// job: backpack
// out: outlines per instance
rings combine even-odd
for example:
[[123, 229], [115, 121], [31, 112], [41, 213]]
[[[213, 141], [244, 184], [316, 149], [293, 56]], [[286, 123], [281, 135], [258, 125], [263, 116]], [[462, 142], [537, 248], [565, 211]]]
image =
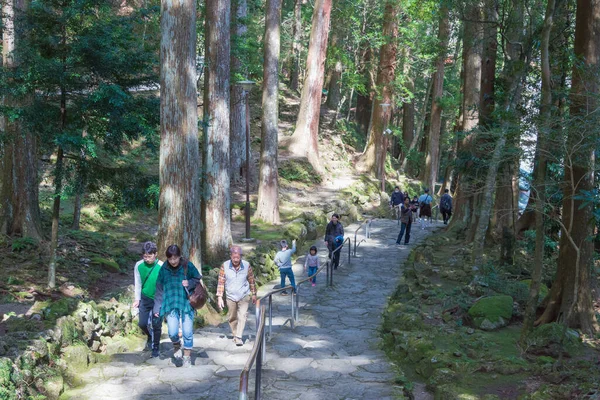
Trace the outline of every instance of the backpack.
[[450, 210], [451, 209], [450, 200], [449, 196], [443, 196], [440, 202], [440, 209], [446, 210]]
[[[193, 309], [201, 309], [205, 304], [208, 296], [206, 291], [201, 280], [196, 286], [192, 293], [189, 292], [188, 288], [185, 288], [186, 292], [188, 295], [188, 299], [190, 304]], [[187, 281], [188, 264], [188, 260], [184, 260], [184, 275]]]
[[344, 236], [340, 235], [338, 236], [336, 236], [334, 240], [335, 244], [335, 247], [338, 247], [343, 244], [344, 240]]

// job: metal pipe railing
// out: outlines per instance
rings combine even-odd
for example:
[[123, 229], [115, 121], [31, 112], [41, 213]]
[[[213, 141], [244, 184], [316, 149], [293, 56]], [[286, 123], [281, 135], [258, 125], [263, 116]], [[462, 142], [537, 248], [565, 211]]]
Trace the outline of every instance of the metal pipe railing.
[[[292, 288], [291, 303], [292, 308], [291, 312], [292, 314], [290, 319], [286, 320], [284, 324], [289, 320], [293, 330], [295, 323], [299, 318], [300, 300], [300, 287], [309, 280], [323, 271], [326, 270], [328, 276], [327, 285], [332, 287], [333, 281], [333, 267], [331, 261], [328, 260], [325, 264], [318, 269], [316, 273], [308, 277], [297, 282], [295, 292], [291, 285], [282, 288], [274, 289], [257, 299], [255, 309], [257, 331], [255, 342], [249, 357], [240, 376], [239, 397], [240, 400], [248, 400], [248, 389], [249, 373], [255, 363], [256, 363], [255, 393], [254, 398], [257, 400], [261, 398], [261, 389], [262, 367], [263, 363], [266, 359], [266, 341], [267, 335], [270, 339], [272, 335], [273, 303], [272, 296], [285, 290]], [[345, 243], [348, 243], [348, 264], [351, 264], [351, 256], [352, 242], [350, 238], [346, 238], [341, 245], [332, 251], [332, 258], [334, 253], [341, 250]], [[368, 237], [371, 220], [367, 220], [368, 223], [366, 227]], [[268, 299], [268, 306], [260, 305], [264, 299]], [[268, 335], [266, 328], [266, 315], [268, 315]]]
[[[373, 219], [367, 219], [357, 228], [354, 234], [354, 257], [358, 256], [357, 255], [357, 249], [362, 242], [366, 242], [366, 240], [370, 238], [370, 228], [373, 221]], [[364, 238], [359, 241], [358, 242], [357, 237], [358, 231], [363, 227], [361, 226], [365, 225], [365, 238]]]
[[259, 307], [258, 302], [257, 304], [259, 323], [257, 326], [256, 340], [249, 357], [244, 367], [240, 376], [239, 395], [240, 400], [248, 400], [248, 394], [249, 372], [256, 361], [255, 390], [255, 399], [261, 399], [261, 389], [262, 367], [264, 357], [265, 339], [264, 341], [265, 329], [265, 320], [264, 315], [265, 311], [265, 307]]

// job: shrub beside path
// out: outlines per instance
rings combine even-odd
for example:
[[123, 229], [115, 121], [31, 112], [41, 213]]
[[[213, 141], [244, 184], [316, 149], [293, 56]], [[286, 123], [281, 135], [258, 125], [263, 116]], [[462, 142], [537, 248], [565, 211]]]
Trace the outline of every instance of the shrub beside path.
[[[352, 264], [347, 264], [348, 250], [345, 246], [342, 255], [342, 265], [334, 273], [334, 288], [325, 288], [325, 274], [318, 275], [316, 288], [306, 284], [300, 287], [300, 318], [293, 331], [285, 321], [291, 316], [290, 296], [273, 296], [273, 337], [267, 344], [266, 363], [263, 370], [263, 398], [311, 400], [324, 399], [390, 399], [401, 397], [401, 390], [394, 383], [394, 369], [379, 346], [379, 331], [382, 312], [396, 287], [403, 263], [414, 246], [441, 225], [422, 230], [415, 224], [410, 246], [395, 246], [395, 240], [400, 228], [394, 220], [375, 220], [372, 225], [371, 238], [360, 244], [357, 257], [352, 257]], [[167, 338], [162, 340], [160, 358], [150, 358], [148, 353], [134, 352], [114, 355], [109, 363], [97, 364], [78, 376], [84, 384], [62, 395], [63, 399], [186, 399], [237, 399], [240, 373], [254, 343], [255, 324], [253, 310], [251, 306], [246, 332], [251, 334], [243, 347], [236, 347], [230, 338], [228, 324], [196, 330], [194, 338], [193, 366], [187, 369], [175, 367], [171, 362], [172, 348]], [[297, 262], [294, 269], [297, 281], [305, 277], [302, 264]], [[323, 262], [328, 257], [323, 241], [316, 242]], [[347, 226], [345, 235], [353, 237], [358, 224]], [[279, 285], [275, 280], [272, 285], [261, 288], [259, 295]], [[255, 372], [251, 372], [250, 388], [253, 392]], [[364, 238], [363, 228], [357, 237]]]

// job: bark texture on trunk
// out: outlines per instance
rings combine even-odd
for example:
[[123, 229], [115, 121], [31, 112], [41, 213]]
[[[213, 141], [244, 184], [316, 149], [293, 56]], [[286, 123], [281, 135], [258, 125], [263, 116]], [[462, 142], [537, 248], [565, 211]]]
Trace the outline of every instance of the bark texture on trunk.
[[592, 236], [594, 226], [590, 222], [593, 218], [593, 205], [575, 197], [586, 192], [594, 190], [594, 151], [595, 136], [588, 134], [597, 127], [598, 119], [595, 115], [600, 84], [597, 72], [600, 65], [600, 3], [595, 0], [577, 0], [574, 52], [582, 63], [574, 63], [572, 77], [570, 115], [572, 119], [569, 123], [565, 167], [565, 182], [563, 193], [562, 231], [556, 278], [550, 292], [548, 305], [537, 324], [560, 320], [565, 321], [568, 326], [579, 329], [590, 335], [599, 328], [595, 318], [591, 290], [591, 270], [593, 259], [593, 241], [589, 240]]
[[[408, 150], [415, 134], [415, 109], [414, 98], [410, 98], [402, 103], [402, 143], [403, 141], [402, 151], [399, 160], [401, 163], [408, 154]], [[413, 94], [414, 94], [415, 90], [414, 78], [410, 60], [410, 48], [406, 46], [403, 50], [403, 58], [404, 60], [403, 73], [406, 79], [405, 84], [406, 90]]]
[[259, 180], [257, 208], [255, 217], [272, 224], [280, 224], [278, 196], [279, 182], [278, 184], [278, 72], [280, 48], [281, 0], [267, 0], [266, 9], [264, 61], [263, 75], [262, 120], [262, 133]]
[[[231, 178], [232, 182], [237, 182], [242, 181], [245, 175], [246, 155], [246, 109], [244, 89], [234, 83], [231, 88], [230, 111], [230, 130], [231, 134], [230, 145]], [[234, 41], [241, 44], [246, 40], [247, 28], [244, 21], [247, 16], [247, 0], [234, 0], [232, 4], [233, 8], [232, 12], [233, 22], [232, 33], [234, 37]], [[237, 55], [235, 51], [231, 51], [231, 73], [246, 77], [246, 70], [243, 65], [242, 61]]]
[[497, 0], [485, 0], [484, 9], [484, 18], [486, 22], [483, 26], [483, 46], [480, 89], [479, 110], [479, 122], [483, 127], [490, 128], [492, 121], [492, 115], [495, 105], [495, 100], [494, 96], [495, 92], [496, 63], [497, 57], [497, 43], [498, 27], [497, 23], [498, 19]]
[[426, 186], [434, 193], [439, 167], [439, 151], [440, 144], [442, 108], [440, 102], [443, 96], [444, 70], [450, 32], [449, 15], [449, 9], [443, 5], [440, 12], [438, 39], [440, 52], [434, 66], [436, 71], [433, 77], [432, 100], [429, 129], [428, 148], [425, 164], [425, 171], [424, 173]]
[[162, 256], [169, 245], [176, 244], [182, 249], [183, 255], [200, 268], [201, 263], [200, 218], [200, 194], [199, 165], [200, 161], [198, 135], [196, 73], [196, 2], [192, 0], [162, 0], [161, 5], [160, 104], [160, 121], [161, 139], [159, 163], [159, 179], [160, 185], [158, 219], [158, 252]]
[[[393, 90], [392, 86], [395, 76], [395, 71], [397, 63], [396, 57], [398, 46], [397, 42], [398, 32], [398, 17], [400, 6], [398, 2], [392, 1], [388, 1], [385, 6], [383, 28], [383, 36], [387, 41], [381, 46], [379, 66], [376, 84], [381, 96], [376, 96], [373, 101], [371, 123], [369, 134], [369, 139], [361, 159], [362, 168], [366, 171], [375, 172], [376, 177], [381, 179], [385, 173], [384, 165], [387, 151], [384, 145], [383, 131], [387, 125], [391, 112], [391, 105], [393, 97]], [[386, 110], [380, 104], [389, 104]]]
[[543, 28], [541, 36], [541, 66], [542, 88], [541, 95], [542, 99], [540, 124], [538, 128], [538, 144], [537, 173], [532, 191], [536, 191], [538, 200], [536, 210], [536, 233], [534, 263], [531, 279], [530, 291], [524, 317], [520, 340], [521, 344], [525, 344], [527, 337], [533, 328], [535, 318], [542, 275], [545, 237], [544, 220], [544, 209], [546, 198], [545, 188], [546, 172], [546, 144], [551, 124], [552, 111], [552, 82], [549, 52], [550, 35], [552, 30], [555, 7], [555, 0], [548, 0]]
[[291, 138], [289, 149], [295, 155], [299, 157], [306, 157], [316, 171], [321, 171], [319, 159], [318, 142], [319, 120], [324, 74], [324, 69], [329, 31], [332, 0], [316, 0], [314, 8], [308, 52], [305, 78], [302, 91], [300, 107], [295, 131]]
[[[6, 137], [2, 150], [4, 175], [2, 181], [2, 206], [3, 214], [0, 222], [3, 232], [9, 235], [34, 237], [39, 240], [43, 238], [39, 205], [39, 194], [37, 140], [34, 134], [25, 129], [18, 118], [13, 120], [3, 116], [2, 127]], [[19, 63], [15, 53], [19, 45], [19, 31], [15, 25], [27, 7], [27, 2], [23, 0], [9, 0], [2, 5], [3, 38], [2, 43], [3, 66], [8, 70], [14, 70], [18, 67]], [[14, 96], [6, 94], [1, 101], [5, 107], [18, 109], [24, 105], [24, 96]]]
[[[341, 99], [341, 90], [342, 64], [341, 60], [337, 59], [330, 71], [330, 77], [328, 85], [328, 91], [326, 104], [329, 109], [336, 111]], [[334, 31], [328, 52], [336, 58], [339, 58], [339, 54], [334, 54], [339, 52], [340, 41], [338, 36]]]
[[302, 18], [301, 11], [304, 0], [294, 0], [294, 17], [292, 41], [292, 52], [290, 74], [290, 80], [289, 85], [291, 90], [297, 91], [299, 87], [300, 73], [300, 59], [301, 45], [302, 23]]
[[374, 94], [373, 91], [373, 86], [374, 82], [373, 73], [371, 69], [372, 50], [367, 43], [367, 47], [363, 53], [361, 63], [363, 67], [362, 76], [363, 74], [365, 85], [365, 93], [357, 92], [357, 98], [355, 120], [358, 125], [360, 132], [367, 136], [370, 123], [373, 98]]

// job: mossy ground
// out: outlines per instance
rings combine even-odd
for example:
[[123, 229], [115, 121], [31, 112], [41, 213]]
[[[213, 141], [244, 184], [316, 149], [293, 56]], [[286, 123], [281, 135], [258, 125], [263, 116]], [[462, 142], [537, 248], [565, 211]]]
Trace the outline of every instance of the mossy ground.
[[[563, 332], [562, 325], [537, 328], [523, 348], [518, 343], [521, 332], [522, 309], [526, 299], [515, 295], [522, 289], [527, 290], [529, 282], [511, 273], [503, 273], [503, 267], [489, 265], [478, 272], [470, 268], [470, 250], [451, 233], [443, 232], [431, 238], [421, 247], [414, 249], [404, 266], [405, 273], [384, 314], [382, 329], [383, 349], [399, 368], [399, 382], [414, 381], [425, 382], [428, 390], [438, 399], [574, 399], [600, 393], [600, 377], [597, 366], [599, 340], [592, 338], [582, 341], [574, 331], [568, 331], [568, 338], [562, 347], [558, 344]], [[507, 295], [514, 296], [514, 310], [510, 326], [494, 331], [483, 331], [471, 327], [472, 320], [467, 311], [480, 297]], [[560, 364], [557, 359], [562, 351], [564, 356]]]

